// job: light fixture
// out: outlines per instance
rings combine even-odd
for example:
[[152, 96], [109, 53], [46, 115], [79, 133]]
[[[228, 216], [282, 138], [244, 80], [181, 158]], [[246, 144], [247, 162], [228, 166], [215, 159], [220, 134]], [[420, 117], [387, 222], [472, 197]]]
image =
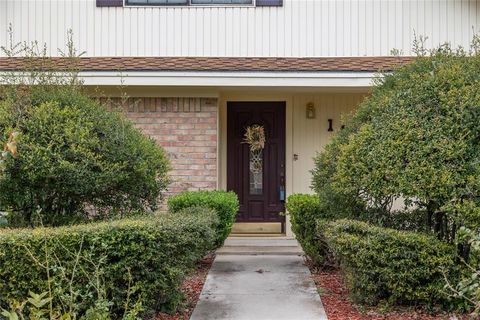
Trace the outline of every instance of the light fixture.
[[307, 119], [315, 119], [316, 115], [316, 111], [313, 102], [309, 102], [306, 107], [306, 115]]

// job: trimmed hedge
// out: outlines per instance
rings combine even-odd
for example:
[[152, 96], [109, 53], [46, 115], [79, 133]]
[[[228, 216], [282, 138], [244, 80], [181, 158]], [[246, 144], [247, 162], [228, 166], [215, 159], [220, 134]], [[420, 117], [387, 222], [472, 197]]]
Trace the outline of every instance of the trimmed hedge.
[[391, 304], [414, 305], [422, 304], [431, 306], [437, 304], [444, 304], [448, 301], [443, 290], [445, 284], [443, 271], [450, 277], [454, 277], [455, 251], [454, 247], [427, 235], [415, 232], [401, 231], [373, 226], [363, 222], [348, 220], [339, 220], [330, 222], [319, 220], [318, 225], [318, 234], [325, 240], [327, 245], [341, 265], [346, 275], [353, 299], [357, 302], [372, 305], [384, 302]]
[[239, 203], [237, 195], [233, 192], [219, 191], [190, 191], [181, 193], [168, 199], [168, 207], [170, 212], [178, 212], [186, 208], [194, 206], [203, 206], [214, 210], [217, 212], [220, 222], [217, 228], [217, 240], [216, 242], [217, 246], [221, 246], [230, 233], [237, 213], [239, 208]]
[[320, 243], [316, 234], [316, 223], [318, 218], [322, 218], [321, 206], [318, 196], [305, 194], [294, 194], [289, 196], [286, 203], [286, 208], [289, 215], [292, 226], [292, 230], [295, 234], [297, 239], [305, 252], [312, 260], [317, 265], [322, 265], [325, 261], [325, 256], [323, 250], [319, 250], [321, 244]]
[[73, 277], [74, 304], [78, 318], [94, 305], [98, 297], [91, 292], [96, 292], [94, 285], [99, 285], [95, 278], [99, 277], [105, 299], [112, 304], [108, 309], [116, 316], [123, 314], [126, 301], [130, 301], [130, 306], [140, 301], [145, 313], [156, 310], [173, 311], [182, 300], [183, 296], [179, 290], [183, 278], [194, 266], [196, 262], [213, 249], [216, 236], [215, 231], [218, 221], [215, 212], [209, 209], [196, 207], [185, 210], [180, 214], [166, 214], [140, 218], [88, 224], [69, 227], [26, 229], [9, 229], [0, 231], [0, 307], [8, 309], [8, 304], [15, 299], [21, 301], [28, 297], [28, 292], [40, 293], [48, 291], [47, 270], [39, 265], [48, 262], [55, 306], [60, 307], [69, 292], [69, 281], [64, 281]]

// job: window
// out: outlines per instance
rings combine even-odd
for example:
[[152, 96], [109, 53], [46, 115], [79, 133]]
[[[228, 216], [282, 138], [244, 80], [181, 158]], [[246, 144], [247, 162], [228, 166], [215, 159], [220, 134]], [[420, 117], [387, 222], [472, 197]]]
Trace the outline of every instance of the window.
[[253, 4], [253, 0], [125, 0], [125, 5], [149, 5], [153, 6], [158, 5], [238, 5]]
[[252, 4], [252, 1], [254, 0], [191, 0], [191, 4], [210, 4], [214, 5], [215, 4]]
[[126, 0], [125, 4], [130, 5], [184, 5], [188, 4], [188, 0]]
[[249, 158], [249, 176], [250, 180], [249, 183], [250, 195], [263, 195], [263, 150], [258, 150], [256, 151], [250, 151]]

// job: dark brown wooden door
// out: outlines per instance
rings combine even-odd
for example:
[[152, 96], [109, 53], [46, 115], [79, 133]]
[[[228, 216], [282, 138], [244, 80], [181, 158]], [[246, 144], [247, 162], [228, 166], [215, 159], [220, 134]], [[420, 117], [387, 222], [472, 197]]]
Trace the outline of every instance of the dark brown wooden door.
[[[279, 214], [285, 212], [285, 108], [285, 102], [228, 102], [227, 107], [227, 189], [237, 193], [240, 203], [240, 207], [237, 217], [237, 222], [285, 222], [285, 217]], [[254, 125], [263, 126], [265, 133], [265, 148], [259, 153], [252, 153], [248, 144], [244, 143], [244, 136], [247, 128]]]

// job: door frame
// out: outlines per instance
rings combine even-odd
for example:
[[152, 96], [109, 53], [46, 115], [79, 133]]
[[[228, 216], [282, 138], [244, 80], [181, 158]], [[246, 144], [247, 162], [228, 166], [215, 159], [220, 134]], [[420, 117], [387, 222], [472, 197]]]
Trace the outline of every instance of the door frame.
[[[292, 194], [294, 190], [292, 176], [293, 178], [293, 123], [294, 103], [295, 93], [291, 90], [283, 90], [279, 91], [274, 89], [268, 89], [256, 91], [252, 90], [233, 88], [235, 89], [226, 89], [218, 95], [218, 136], [217, 141], [218, 145], [217, 152], [217, 179], [218, 183], [217, 188], [220, 190], [227, 190], [227, 117], [226, 106], [229, 101], [281, 101], [286, 103], [286, 197]], [[291, 227], [290, 216], [286, 215], [285, 237], [294, 237]]]
[[[286, 212], [285, 204], [286, 202], [288, 183], [288, 159], [287, 155], [288, 145], [288, 116], [289, 112], [287, 111], [289, 108], [287, 101], [282, 99], [270, 99], [272, 100], [262, 99], [257, 100], [255, 99], [249, 100], [237, 99], [239, 100], [230, 99], [225, 101], [224, 106], [224, 122], [225, 127], [223, 132], [225, 140], [224, 148], [225, 156], [225, 189], [228, 189], [230, 178], [234, 174], [229, 167], [229, 134], [230, 130], [229, 125], [229, 111], [232, 105], [237, 104], [265, 104], [268, 108], [268, 104], [277, 104], [281, 105], [282, 113], [280, 118], [283, 123], [281, 123], [283, 136], [282, 146], [284, 159], [280, 159], [280, 163], [283, 163], [283, 183], [285, 195], [285, 198], [283, 202], [284, 212]], [[287, 231], [286, 227], [288, 219], [284, 216], [283, 216], [278, 223], [281, 223], [281, 233], [285, 234]], [[265, 220], [267, 221], [255, 222], [256, 221], [242, 223], [272, 223], [272, 221]]]

